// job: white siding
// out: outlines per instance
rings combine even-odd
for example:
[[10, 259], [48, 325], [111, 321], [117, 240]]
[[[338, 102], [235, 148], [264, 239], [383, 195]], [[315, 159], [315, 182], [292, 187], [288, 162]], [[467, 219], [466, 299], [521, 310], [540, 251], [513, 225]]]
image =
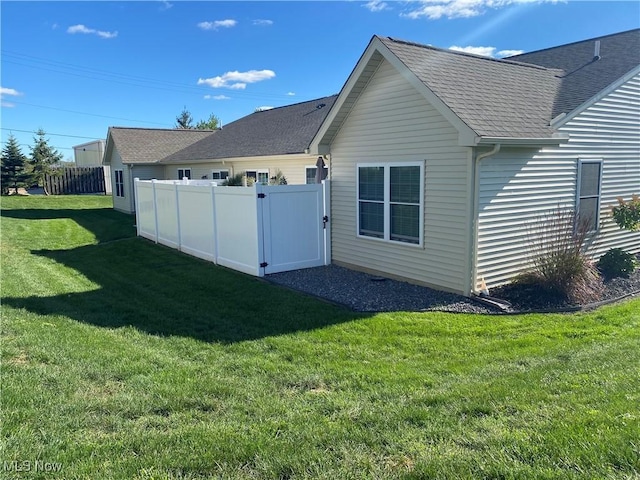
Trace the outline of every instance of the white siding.
[[127, 173], [128, 167], [123, 165], [121, 157], [114, 147], [112, 150], [111, 158], [106, 160], [110, 167], [110, 174], [112, 187], [113, 193], [112, 191], [113, 208], [116, 210], [128, 213], [132, 213], [135, 209], [131, 207], [131, 203], [127, 197], [119, 197], [115, 195], [115, 188], [116, 184], [115, 179], [116, 170], [123, 170], [123, 176]]
[[528, 244], [533, 235], [532, 226], [540, 220], [541, 216], [556, 209], [560, 206], [573, 206], [575, 199], [576, 176], [577, 168], [575, 156], [546, 158], [535, 151], [519, 149], [502, 150], [498, 155], [481, 161], [479, 174], [480, 178], [478, 232], [477, 280], [484, 278], [489, 287], [504, 283], [530, 265], [527, 260], [530, 254]]
[[610, 211], [618, 196], [629, 199], [633, 193], [640, 194], [640, 76], [636, 76], [570, 120], [558, 130], [571, 136], [569, 142], [559, 147], [544, 149], [539, 152], [509, 151], [483, 161], [480, 170], [478, 246], [478, 280], [483, 276], [489, 286], [504, 283], [527, 267], [526, 256], [527, 225], [533, 222], [543, 213], [561, 204], [568, 204], [575, 208], [577, 164], [580, 159], [603, 159], [603, 168], [600, 213], [600, 229], [589, 251], [596, 257], [616, 246], [634, 253], [640, 252], [640, 233], [633, 233], [622, 230], [612, 221]]
[[[456, 292], [468, 293], [470, 273], [470, 216], [471, 166], [469, 148], [457, 147], [458, 133], [386, 60], [381, 65], [356, 103], [331, 146], [332, 213], [332, 259], [338, 263]], [[425, 161], [424, 245], [420, 247], [358, 237], [356, 230], [356, 167], [357, 163], [397, 162]]]

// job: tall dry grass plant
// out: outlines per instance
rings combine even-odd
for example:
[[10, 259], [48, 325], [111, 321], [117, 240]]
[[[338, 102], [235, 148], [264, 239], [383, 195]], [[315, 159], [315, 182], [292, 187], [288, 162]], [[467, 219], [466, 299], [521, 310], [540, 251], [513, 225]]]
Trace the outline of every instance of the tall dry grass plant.
[[533, 261], [532, 269], [520, 276], [517, 281], [528, 284], [534, 284], [547, 293], [564, 297], [573, 304], [582, 304], [599, 300], [604, 288], [602, 278], [596, 266], [588, 253], [592, 232], [588, 221], [581, 220], [572, 210], [560, 207], [542, 216], [530, 226], [528, 235]]

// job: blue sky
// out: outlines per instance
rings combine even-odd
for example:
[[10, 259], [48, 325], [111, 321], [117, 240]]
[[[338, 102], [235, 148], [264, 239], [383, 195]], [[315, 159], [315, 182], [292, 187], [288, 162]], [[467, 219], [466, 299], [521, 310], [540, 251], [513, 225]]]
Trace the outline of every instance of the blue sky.
[[286, 105], [338, 93], [373, 35], [387, 36], [445, 48], [459, 48], [496, 57], [521, 51], [531, 51], [640, 27], [640, 1], [429, 0], [408, 2], [386, 1], [189, 2], [179, 1], [107, 2], [100, 1], [68, 2], [1, 1], [1, 121], [2, 145], [12, 132], [28, 155], [35, 129], [44, 128], [50, 141], [68, 160], [73, 158], [72, 146], [105, 137], [109, 126], [174, 128], [176, 118], [186, 106], [196, 122], [214, 113], [224, 125], [260, 108]]

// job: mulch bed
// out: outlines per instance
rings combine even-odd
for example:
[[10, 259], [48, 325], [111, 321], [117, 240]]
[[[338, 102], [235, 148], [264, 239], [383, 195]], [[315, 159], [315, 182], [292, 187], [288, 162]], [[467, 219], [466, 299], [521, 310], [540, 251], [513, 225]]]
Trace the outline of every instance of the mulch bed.
[[510, 311], [556, 311], [585, 309], [605, 303], [630, 296], [640, 295], [640, 267], [627, 277], [604, 278], [604, 291], [600, 296], [585, 304], [573, 304], [563, 297], [543, 290], [536, 286], [513, 283], [491, 289], [490, 295], [499, 299], [508, 301], [511, 305]]

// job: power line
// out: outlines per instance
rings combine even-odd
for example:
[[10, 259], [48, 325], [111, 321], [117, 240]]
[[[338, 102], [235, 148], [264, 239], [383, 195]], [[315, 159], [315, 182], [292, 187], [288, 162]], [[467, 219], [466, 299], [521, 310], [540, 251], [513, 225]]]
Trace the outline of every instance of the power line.
[[[12, 63], [17, 65], [49, 71], [96, 80], [125, 84], [139, 87], [173, 91], [180, 91], [195, 94], [204, 94], [212, 92], [210, 88], [195, 85], [124, 74], [52, 60], [6, 50], [2, 50], [3, 59], [4, 63]], [[233, 96], [258, 99], [267, 97], [278, 98], [289, 98], [287, 94], [264, 93], [258, 94], [250, 92], [235, 90]], [[14, 59], [7, 61], [7, 56]], [[26, 61], [30, 63], [21, 63]]]
[[[56, 136], [73, 138], [88, 139], [97, 139], [94, 137], [90, 137], [74, 135], [62, 134], [45, 132], [47, 136]], [[37, 134], [37, 131], [25, 130], [18, 129], [12, 128], [0, 127], [1, 130], [11, 131], [11, 132], [15, 131], [16, 132]]]
[[[50, 146], [51, 148], [59, 150], [74, 150], [73, 148], [69, 147]], [[33, 145], [21, 143], [17, 145], [24, 147], [28, 147], [31, 148]], [[9, 143], [5, 141], [0, 141], [0, 144], [5, 145]]]
[[171, 124], [165, 123], [137, 120], [119, 117], [110, 116], [90, 113], [86, 112], [82, 112], [54, 107], [47, 106], [18, 101], [12, 99], [11, 101], [12, 103], [26, 105], [41, 108], [48, 109], [70, 113], [92, 116], [104, 118], [122, 120], [132, 122], [147, 124], [152, 124], [166, 126]]

